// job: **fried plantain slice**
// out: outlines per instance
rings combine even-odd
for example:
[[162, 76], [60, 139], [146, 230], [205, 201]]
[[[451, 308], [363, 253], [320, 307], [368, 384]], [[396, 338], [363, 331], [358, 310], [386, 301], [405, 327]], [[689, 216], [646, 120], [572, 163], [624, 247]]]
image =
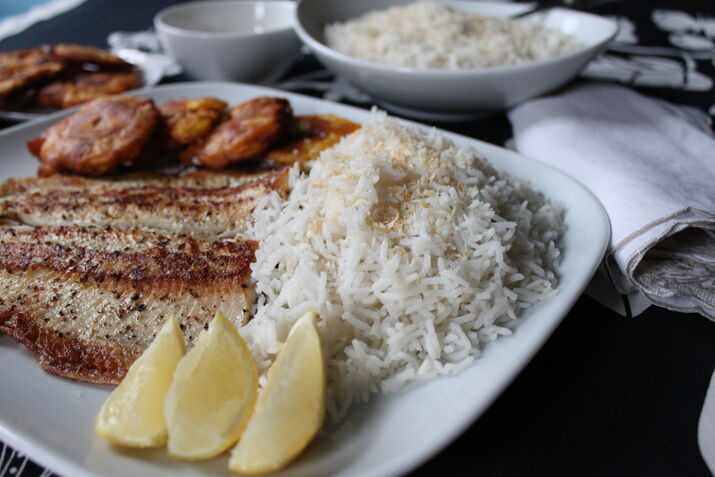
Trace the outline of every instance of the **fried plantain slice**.
[[38, 93], [37, 102], [41, 107], [56, 108], [67, 108], [82, 104], [102, 96], [122, 93], [140, 87], [142, 83], [141, 75], [137, 72], [97, 72], [95, 73], [82, 73], [67, 81], [55, 81], [41, 88]]
[[210, 97], [200, 97], [202, 98], [172, 100], [159, 105], [159, 110], [166, 124], [172, 146], [190, 144], [208, 135], [217, 123], [221, 120], [224, 115], [227, 103], [216, 98]]
[[213, 169], [220, 169], [240, 161], [254, 158], [266, 152], [271, 145], [278, 140], [287, 128], [292, 118], [292, 110], [288, 101], [282, 98], [264, 97], [259, 97], [236, 106], [230, 110], [230, 118], [222, 123], [204, 139], [190, 146], [181, 153], [181, 161], [187, 164], [201, 166]]
[[0, 68], [22, 64], [29, 64], [36, 65], [49, 62], [58, 62], [48, 52], [40, 48], [30, 48], [4, 52], [0, 52]]
[[65, 65], [61, 62], [56, 60], [41, 49], [24, 49], [11, 52], [0, 53], [0, 98], [5, 98], [42, 81], [49, 80], [57, 76], [65, 70]]
[[28, 149], [42, 162], [37, 175], [45, 176], [64, 171], [89, 176], [100, 176], [111, 172], [122, 166], [130, 166], [140, 158], [140, 154], [156, 129], [160, 116], [158, 111], [150, 99], [119, 95], [102, 97], [86, 104], [75, 113], [47, 129], [42, 135], [28, 143]]
[[58, 75], [63, 69], [62, 65], [54, 63], [36, 65], [18, 65], [11, 67], [5, 67], [0, 69], [0, 98], [4, 98], [10, 95], [33, 85], [38, 82], [46, 79], [50, 79]]
[[81, 64], [87, 63], [105, 66], [122, 67], [131, 67], [131, 64], [109, 51], [93, 47], [70, 43], [58, 43], [60, 44], [51, 45], [47, 47], [53, 56], [63, 61]]
[[289, 132], [283, 140], [270, 150], [265, 158], [280, 164], [291, 164], [297, 162], [304, 162], [317, 159], [322, 151], [334, 145], [343, 137], [359, 129], [360, 125], [346, 119], [331, 114], [317, 115], [296, 116]]

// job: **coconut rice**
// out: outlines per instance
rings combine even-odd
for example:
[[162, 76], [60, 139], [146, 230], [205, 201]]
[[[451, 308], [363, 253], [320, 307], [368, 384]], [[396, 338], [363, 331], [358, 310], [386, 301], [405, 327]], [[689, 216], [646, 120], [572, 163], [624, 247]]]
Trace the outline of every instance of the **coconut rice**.
[[248, 235], [261, 244], [251, 271], [259, 297], [253, 319], [241, 328], [261, 369], [265, 371], [281, 347], [294, 321], [309, 308], [317, 312], [326, 354], [328, 383], [328, 412], [333, 419], [340, 418], [353, 403], [367, 401], [372, 393], [396, 391], [408, 382], [459, 372], [479, 357], [482, 344], [512, 333], [507, 325], [529, 307], [557, 293], [555, 270], [559, 260], [558, 238], [563, 229], [562, 209], [531, 189], [528, 184], [496, 170], [474, 150], [461, 148], [437, 133], [399, 124], [378, 111], [369, 123], [321, 155], [306, 176], [293, 169], [291, 196], [285, 201], [276, 194], [265, 198], [254, 212], [255, 222]]
[[324, 34], [328, 46], [338, 51], [358, 59], [404, 67], [436, 69], [470, 69], [519, 64], [563, 55], [578, 49], [580, 45], [574, 38], [556, 31], [548, 30], [536, 23], [470, 14], [440, 3], [425, 1], [368, 13], [355, 19], [326, 26]]

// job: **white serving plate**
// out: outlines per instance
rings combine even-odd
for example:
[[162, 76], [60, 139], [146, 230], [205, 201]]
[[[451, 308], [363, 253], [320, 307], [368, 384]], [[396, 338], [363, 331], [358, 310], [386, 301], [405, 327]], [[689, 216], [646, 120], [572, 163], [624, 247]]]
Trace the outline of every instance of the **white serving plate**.
[[[368, 404], [352, 410], [343, 423], [326, 430], [292, 466], [276, 475], [285, 476], [390, 476], [405, 473], [434, 455], [474, 422], [529, 361], [578, 299], [601, 260], [609, 240], [610, 226], [606, 213], [596, 198], [582, 186], [562, 173], [510, 151], [466, 137], [443, 132], [457, 143], [475, 147], [499, 169], [529, 180], [536, 189], [565, 204], [567, 229], [562, 243], [563, 261], [558, 271], [561, 281], [559, 294], [524, 313], [512, 336], [503, 338], [486, 346], [483, 356], [461, 374], [413, 385], [393, 395], [377, 396]], [[110, 391], [109, 387], [79, 383], [46, 374], [36, 365], [32, 356], [24, 347], [3, 336], [0, 340], [0, 438], [61, 475], [77, 477], [96, 475], [118, 476], [139, 475], [147, 477], [170, 474], [179, 476], [229, 475], [226, 456], [203, 463], [183, 463], [168, 459], [164, 450], [130, 451], [115, 449], [93, 433], [94, 416]], [[297, 114], [331, 113], [359, 122], [368, 121], [370, 113], [363, 110], [273, 89], [233, 83], [213, 83], [205, 82], [169, 85], [143, 90], [140, 94], [160, 102], [179, 97], [215, 96], [233, 104], [258, 96], [268, 95], [287, 97]], [[35, 175], [37, 163], [26, 150], [25, 143], [68, 112], [62, 112], [0, 132], [0, 178]]]

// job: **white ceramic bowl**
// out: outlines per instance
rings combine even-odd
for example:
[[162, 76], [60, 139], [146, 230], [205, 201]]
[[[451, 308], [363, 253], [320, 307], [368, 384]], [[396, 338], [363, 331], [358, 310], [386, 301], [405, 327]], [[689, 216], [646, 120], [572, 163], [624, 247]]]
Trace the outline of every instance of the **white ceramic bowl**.
[[[533, 14], [528, 21], [542, 22], [546, 28], [575, 36], [584, 47], [567, 55], [526, 64], [477, 69], [453, 70], [421, 69], [394, 66], [357, 59], [331, 49], [325, 44], [323, 32], [327, 24], [354, 18], [369, 11], [383, 9], [393, 5], [410, 3], [410, 0], [367, 0], [355, 1], [317, 0], [301, 0], [296, 12], [296, 30], [303, 41], [325, 65], [371, 95], [376, 101], [387, 108], [403, 114], [432, 119], [460, 119], [505, 109], [531, 98], [548, 92], [568, 82], [596, 55], [604, 48], [617, 32], [617, 23], [595, 15], [559, 8], [550, 10], [545, 14]], [[525, 9], [523, 4], [465, 1], [444, 1], [449, 5], [472, 13], [496, 16], [509, 16]]]
[[277, 79], [290, 67], [300, 50], [300, 42], [293, 28], [295, 4], [289, 1], [198, 1], [176, 5], [160, 11], [154, 18], [154, 25], [166, 49], [182, 66], [187, 74], [195, 79], [261, 82]]

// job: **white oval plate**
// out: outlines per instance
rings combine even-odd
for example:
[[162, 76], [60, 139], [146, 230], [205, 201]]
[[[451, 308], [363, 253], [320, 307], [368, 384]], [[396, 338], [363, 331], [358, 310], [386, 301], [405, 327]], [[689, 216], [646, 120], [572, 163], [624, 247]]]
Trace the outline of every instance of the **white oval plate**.
[[[456, 143], [475, 147], [499, 169], [529, 180], [536, 189], [565, 205], [567, 230], [562, 242], [563, 262], [559, 268], [560, 282], [558, 295], [528, 310], [515, 328], [514, 334], [487, 345], [481, 358], [459, 375], [413, 385], [394, 395], [377, 396], [368, 404], [352, 410], [344, 423], [323, 433], [293, 465], [277, 475], [286, 476], [391, 476], [407, 472], [435, 454], [474, 422], [527, 363], [578, 299], [600, 262], [609, 239], [610, 229], [607, 215], [598, 200], [582, 186], [562, 173], [510, 151], [466, 137], [443, 132]], [[167, 459], [164, 449], [147, 451], [122, 451], [111, 447], [93, 433], [94, 416], [111, 388], [74, 382], [44, 373], [35, 363], [31, 354], [7, 337], [0, 337], [0, 383], [0, 438], [60, 474], [77, 477], [95, 475], [127, 476], [194, 475], [229, 475], [226, 456], [203, 463], [183, 463]], [[297, 115], [332, 113], [361, 123], [369, 119], [368, 111], [268, 88], [232, 83], [183, 83], [144, 90], [139, 94], [161, 101], [183, 97], [216, 96], [233, 105], [254, 97], [268, 95], [289, 98]], [[45, 118], [14, 127], [0, 133], [0, 178], [34, 175], [38, 163], [26, 151], [25, 142], [68, 113], [61, 112]]]

